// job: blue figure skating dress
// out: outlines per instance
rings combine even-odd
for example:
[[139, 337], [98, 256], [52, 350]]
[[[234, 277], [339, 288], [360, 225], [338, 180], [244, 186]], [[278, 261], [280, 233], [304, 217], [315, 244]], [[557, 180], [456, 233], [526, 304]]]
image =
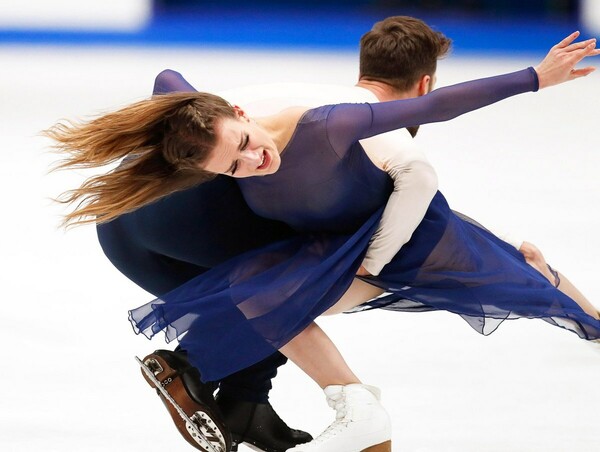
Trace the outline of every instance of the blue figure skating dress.
[[[163, 330], [169, 341], [178, 338], [205, 381], [216, 380], [256, 362], [271, 354], [308, 326], [313, 320], [337, 302], [350, 286], [361, 263], [392, 189], [391, 178], [370, 161], [357, 141], [394, 129], [445, 120], [516, 94], [537, 90], [537, 75], [530, 69], [444, 88], [421, 98], [375, 104], [344, 104], [310, 109], [302, 116], [290, 141], [283, 151], [280, 169], [275, 174], [237, 180], [248, 205], [258, 215], [287, 223], [298, 232], [297, 236], [241, 255], [218, 266], [159, 298], [130, 312], [130, 319], [136, 331], [151, 337]], [[365, 309], [381, 308], [410, 311], [446, 310], [460, 315], [481, 334], [490, 334], [503, 320], [522, 317], [539, 318], [572, 331], [585, 339], [600, 338], [600, 322], [588, 315], [570, 298], [559, 291], [541, 274], [525, 262], [521, 253], [480, 226], [453, 213], [442, 194], [438, 192], [411, 238], [379, 275], [363, 279], [391, 293], [368, 304]]]

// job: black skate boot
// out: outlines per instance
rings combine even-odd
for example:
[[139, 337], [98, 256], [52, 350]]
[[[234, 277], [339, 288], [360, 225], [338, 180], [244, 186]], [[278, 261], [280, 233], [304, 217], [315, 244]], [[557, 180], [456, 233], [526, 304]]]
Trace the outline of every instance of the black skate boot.
[[151, 386], [156, 389], [159, 396], [168, 410], [177, 428], [186, 441], [201, 452], [230, 452], [232, 447], [231, 436], [223, 421], [213, 396], [216, 384], [205, 384], [201, 382], [199, 371], [190, 365], [183, 351], [156, 350], [155, 352], [145, 357], [140, 363], [144, 377]]
[[226, 425], [230, 429], [233, 441], [232, 451], [237, 451], [239, 444], [244, 443], [253, 449], [266, 452], [283, 452], [298, 445], [312, 440], [312, 436], [308, 433], [290, 428], [276, 413], [270, 403], [257, 403], [242, 401], [217, 394], [216, 400]]

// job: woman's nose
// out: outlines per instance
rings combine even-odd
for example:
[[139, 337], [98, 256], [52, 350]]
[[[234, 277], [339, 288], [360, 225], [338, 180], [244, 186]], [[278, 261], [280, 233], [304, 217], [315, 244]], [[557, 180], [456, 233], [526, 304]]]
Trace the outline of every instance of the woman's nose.
[[259, 152], [257, 151], [248, 150], [244, 150], [242, 151], [241, 152], [241, 156], [242, 160], [254, 166], [258, 166], [262, 160], [262, 158]]

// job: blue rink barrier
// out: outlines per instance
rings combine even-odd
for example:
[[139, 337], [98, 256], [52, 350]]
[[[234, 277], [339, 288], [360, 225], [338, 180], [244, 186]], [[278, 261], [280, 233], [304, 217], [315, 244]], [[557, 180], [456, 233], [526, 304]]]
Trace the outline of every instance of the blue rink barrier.
[[[377, 21], [389, 15], [407, 13], [402, 11], [380, 14], [337, 14], [333, 12], [317, 12], [313, 14], [302, 12], [253, 13], [249, 11], [236, 12], [228, 11], [213, 11], [206, 13], [161, 15], [151, 21], [147, 27], [135, 32], [103, 32], [36, 30], [0, 30], [0, 44], [57, 45], [175, 46], [189, 46], [194, 47], [211, 46], [262, 48], [274, 48], [355, 51], [360, 37]], [[497, 19], [451, 18], [419, 15], [412, 13], [454, 40], [454, 52], [459, 54], [473, 52], [516, 53], [537, 53], [547, 51], [550, 45], [580, 27], [575, 21], [560, 21], [552, 22], [527, 19], [521, 20], [508, 17]]]

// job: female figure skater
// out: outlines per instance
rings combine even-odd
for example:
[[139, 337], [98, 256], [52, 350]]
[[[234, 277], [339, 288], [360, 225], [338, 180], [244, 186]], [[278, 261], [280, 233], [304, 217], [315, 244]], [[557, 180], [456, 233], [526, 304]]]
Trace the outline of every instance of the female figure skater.
[[[149, 337], [164, 329], [170, 339], [186, 334], [181, 343], [206, 380], [217, 379], [280, 349], [324, 388], [331, 405], [338, 411], [338, 420], [315, 441], [293, 450], [389, 451], [390, 423], [378, 402], [378, 390], [360, 384], [332, 344], [312, 320], [340, 301], [348, 308], [374, 296], [357, 296], [351, 285], [355, 275], [369, 272], [368, 283], [391, 293], [380, 304], [421, 309], [444, 309], [458, 313], [486, 335], [491, 318], [495, 326], [508, 317], [537, 317], [568, 328], [587, 339], [600, 338], [600, 323], [596, 311], [582, 300], [578, 303], [560, 291], [525, 261], [520, 253], [482, 228], [453, 215], [440, 192], [435, 193], [424, 218], [411, 236], [386, 238], [392, 228], [383, 226], [395, 215], [389, 175], [398, 180], [392, 155], [365, 156], [357, 141], [392, 129], [445, 120], [516, 94], [558, 84], [591, 73], [593, 68], [574, 70], [575, 64], [586, 56], [599, 54], [593, 41], [573, 44], [575, 33], [552, 49], [547, 58], [536, 68], [446, 88], [419, 99], [374, 104], [326, 106], [312, 110], [292, 109], [254, 123], [221, 99], [207, 94], [177, 94], [144, 101], [79, 127], [59, 125], [47, 133], [73, 156], [63, 166], [99, 166], [129, 155], [137, 156], [114, 172], [91, 179], [70, 194], [70, 201], [85, 201], [66, 220], [107, 221], [121, 213], [219, 173], [241, 177], [258, 176], [239, 180], [249, 206], [258, 214], [283, 221], [306, 234], [235, 258], [147, 305], [130, 312], [133, 325]], [[234, 334], [214, 344], [209, 339], [225, 323]], [[387, 201], [381, 228], [377, 228]]]

